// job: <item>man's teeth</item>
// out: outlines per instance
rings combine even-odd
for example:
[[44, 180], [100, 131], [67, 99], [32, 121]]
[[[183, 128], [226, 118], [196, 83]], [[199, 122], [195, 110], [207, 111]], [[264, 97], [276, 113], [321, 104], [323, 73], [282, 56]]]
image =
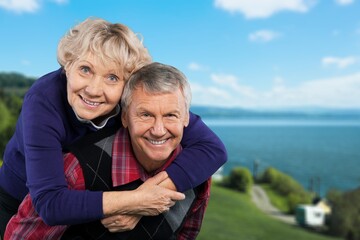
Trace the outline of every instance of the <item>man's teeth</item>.
[[165, 143], [166, 141], [167, 140], [162, 140], [158, 141], [154, 140], [149, 140], [150, 143], [156, 145], [160, 145]]
[[83, 98], [83, 101], [87, 104], [94, 106], [97, 106], [101, 104], [98, 102], [94, 102], [88, 101], [88, 100]]

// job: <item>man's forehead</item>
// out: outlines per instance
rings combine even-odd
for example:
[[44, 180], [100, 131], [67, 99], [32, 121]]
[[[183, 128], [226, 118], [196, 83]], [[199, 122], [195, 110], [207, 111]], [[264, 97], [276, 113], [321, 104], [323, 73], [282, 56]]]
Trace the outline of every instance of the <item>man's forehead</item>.
[[134, 107], [134, 106], [138, 109], [153, 108], [157, 107], [168, 108], [172, 108], [175, 110], [177, 110], [183, 107], [185, 107], [185, 100], [180, 90], [168, 93], [151, 93], [138, 89], [134, 91], [134, 92], [132, 100], [129, 105]]

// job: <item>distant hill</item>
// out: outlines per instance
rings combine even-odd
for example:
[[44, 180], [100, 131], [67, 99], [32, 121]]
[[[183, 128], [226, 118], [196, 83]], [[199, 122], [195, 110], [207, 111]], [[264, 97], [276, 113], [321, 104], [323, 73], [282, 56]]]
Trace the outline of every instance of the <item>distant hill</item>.
[[35, 81], [36, 80], [35, 78], [27, 77], [21, 74], [17, 73], [7, 73], [4, 72], [0, 73], [0, 88], [27, 88], [31, 86]]
[[220, 119], [233, 118], [242, 118], [247, 119], [252, 118], [267, 119], [265, 118], [274, 119], [309, 119], [347, 119], [360, 120], [360, 109], [339, 109], [317, 108], [301, 108], [289, 110], [288, 109], [278, 110], [257, 110], [253, 109], [231, 108], [212, 107], [196, 106], [192, 106], [191, 111], [199, 115], [203, 118], [216, 118]]
[[35, 81], [36, 80], [35, 78], [27, 77], [21, 74], [17, 73], [10, 73], [0, 72], [0, 98], [2, 98], [7, 95], [12, 96], [17, 96], [21, 98], [23, 98], [24, 94]]

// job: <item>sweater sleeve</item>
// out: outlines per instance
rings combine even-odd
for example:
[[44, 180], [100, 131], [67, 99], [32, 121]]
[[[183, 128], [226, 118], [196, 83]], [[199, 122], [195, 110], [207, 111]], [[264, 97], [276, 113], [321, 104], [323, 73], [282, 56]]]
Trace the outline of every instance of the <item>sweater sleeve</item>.
[[227, 152], [225, 146], [217, 135], [209, 128], [205, 124], [197, 114], [190, 113], [190, 121], [188, 126], [184, 130], [183, 138], [181, 143], [183, 150], [174, 161], [166, 170], [169, 176], [172, 180], [177, 188], [177, 190], [182, 192], [195, 187], [206, 181], [213, 174], [227, 161]]
[[74, 190], [69, 190], [65, 179], [64, 168], [64, 163], [62, 149], [62, 143], [66, 137], [66, 131], [64, 115], [61, 115], [59, 109], [55, 108], [49, 100], [38, 93], [25, 96], [22, 111], [22, 122], [21, 126], [23, 134], [24, 148], [27, 179], [27, 184], [35, 209], [48, 225], [68, 225], [82, 223], [99, 219], [103, 216], [102, 201], [102, 192], [97, 192]]

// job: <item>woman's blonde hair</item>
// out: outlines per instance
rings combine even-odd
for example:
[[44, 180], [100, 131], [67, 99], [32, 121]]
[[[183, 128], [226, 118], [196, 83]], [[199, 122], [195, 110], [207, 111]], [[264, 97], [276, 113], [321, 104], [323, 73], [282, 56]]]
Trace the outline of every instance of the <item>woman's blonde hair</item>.
[[135, 33], [126, 26], [117, 22], [113, 24], [105, 20], [97, 18], [89, 18], [70, 29], [66, 35], [59, 41], [57, 52], [57, 58], [60, 65], [64, 68], [73, 64], [77, 59], [85, 57], [86, 55], [90, 53], [100, 58], [103, 63], [114, 62], [118, 65], [123, 74], [124, 80], [127, 80], [133, 72], [150, 63], [151, 61], [151, 57], [142, 42]]

